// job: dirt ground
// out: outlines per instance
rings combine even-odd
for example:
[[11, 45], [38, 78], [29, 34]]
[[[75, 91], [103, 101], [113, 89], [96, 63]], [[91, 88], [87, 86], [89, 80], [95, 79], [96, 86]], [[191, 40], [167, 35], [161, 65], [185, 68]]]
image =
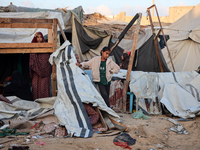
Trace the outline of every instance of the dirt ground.
[[[136, 139], [135, 145], [129, 146], [135, 150], [152, 150], [161, 149], [166, 150], [170, 149], [175, 150], [187, 150], [191, 149], [195, 150], [200, 149], [200, 116], [191, 121], [178, 121], [186, 129], [189, 134], [178, 134], [175, 132], [168, 130], [175, 125], [169, 121], [160, 118], [169, 118], [164, 115], [154, 116], [150, 116], [150, 119], [146, 120], [140, 119], [136, 119], [132, 118], [132, 114], [119, 113], [122, 123], [130, 128], [127, 133], [133, 138]], [[78, 138], [74, 137], [60, 138], [44, 138], [30, 139], [30, 141], [26, 141], [27, 137], [25, 136], [12, 138], [1, 138], [0, 143], [4, 142], [8, 140], [14, 140], [0, 145], [6, 146], [2, 149], [8, 149], [9, 146], [18, 145], [29, 146], [29, 150], [36, 150], [43, 149], [47, 150], [62, 149], [67, 149], [80, 150], [78, 149], [87, 150], [119, 150], [124, 149], [113, 144], [113, 139], [118, 135], [109, 136], [105, 136], [102, 134], [98, 134], [96, 132], [92, 138]], [[37, 142], [43, 142], [45, 145], [38, 145]], [[180, 118], [172, 118], [176, 120]]]

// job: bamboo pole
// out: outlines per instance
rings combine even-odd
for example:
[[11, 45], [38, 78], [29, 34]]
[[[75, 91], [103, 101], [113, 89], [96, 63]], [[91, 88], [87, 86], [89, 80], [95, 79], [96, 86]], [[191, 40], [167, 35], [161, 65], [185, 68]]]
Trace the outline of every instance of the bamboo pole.
[[129, 61], [129, 62], [126, 78], [126, 82], [124, 83], [123, 98], [123, 109], [125, 113], [126, 111], [126, 104], [127, 94], [128, 86], [130, 81], [130, 77], [132, 69], [133, 62], [135, 54], [136, 47], [138, 38], [139, 28], [140, 30], [140, 24], [142, 15], [143, 14], [139, 13], [139, 18], [138, 18], [136, 26], [133, 33], [134, 37], [133, 35], [133, 42], [132, 46], [131, 55]]

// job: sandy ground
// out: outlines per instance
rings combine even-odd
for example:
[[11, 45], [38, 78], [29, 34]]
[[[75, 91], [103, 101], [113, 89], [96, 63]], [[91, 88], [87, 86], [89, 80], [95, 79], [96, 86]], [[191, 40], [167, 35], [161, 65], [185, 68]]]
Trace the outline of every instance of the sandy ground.
[[[161, 149], [166, 150], [170, 149], [177, 150], [196, 150], [200, 149], [200, 117], [198, 117], [192, 121], [178, 121], [186, 129], [189, 134], [178, 134], [175, 132], [168, 130], [175, 125], [167, 120], [160, 119], [163, 118], [169, 118], [164, 115], [156, 116], [150, 116], [150, 119], [146, 120], [140, 119], [134, 119], [131, 114], [119, 113], [123, 124], [129, 127], [129, 131], [127, 132], [132, 138], [136, 139], [136, 144], [129, 147], [135, 150]], [[72, 149], [77, 150], [81, 149], [86, 150], [119, 150], [124, 149], [113, 144], [113, 140], [117, 135], [109, 136], [103, 136], [103, 134], [97, 134], [96, 132], [92, 138], [78, 138], [74, 137], [70, 138], [46, 138], [30, 139], [30, 142], [23, 142], [27, 140], [26, 136], [22, 137], [14, 138], [11, 139], [7, 138], [1, 138], [0, 144], [1, 143], [7, 140], [14, 140], [1, 145], [6, 146], [2, 149], [8, 149], [10, 145], [15, 144], [26, 144], [26, 146], [29, 146], [30, 150], [36, 150], [43, 149], [48, 150]], [[46, 144], [42, 146], [37, 145], [36, 142], [43, 142]], [[172, 119], [176, 120], [179, 118], [174, 118]]]

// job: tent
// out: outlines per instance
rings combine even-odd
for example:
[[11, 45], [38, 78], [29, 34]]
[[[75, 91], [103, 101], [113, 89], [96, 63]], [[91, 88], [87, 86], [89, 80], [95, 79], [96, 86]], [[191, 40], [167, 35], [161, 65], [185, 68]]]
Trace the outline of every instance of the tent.
[[[166, 29], [164, 31], [165, 35], [169, 35], [170, 39], [167, 42], [172, 59], [175, 69], [175, 71], [189, 71], [196, 70], [200, 64], [200, 20], [200, 4], [196, 6], [190, 11], [178, 20], [172, 24]], [[163, 54], [168, 66], [171, 71], [173, 69], [172, 68], [168, 54], [166, 47], [165, 48], [161, 50]]]
[[[154, 40], [155, 34], [152, 34], [152, 33], [151, 29], [146, 29], [146, 30], [138, 35], [138, 41], [136, 47], [135, 57], [134, 59], [132, 71], [138, 71], [155, 72], [160, 72], [160, 68], [159, 66], [158, 59], [155, 46]], [[118, 45], [127, 51], [131, 51], [132, 47], [132, 44], [133, 40], [131, 40], [123, 39]], [[164, 72], [168, 72], [170, 71], [168, 68], [162, 53], [161, 50], [160, 46], [158, 43], [159, 54], [161, 61], [161, 62], [163, 69]]]
[[[71, 33], [69, 39], [71, 39], [72, 45], [76, 47], [76, 52], [79, 56], [81, 61], [90, 60], [92, 57], [100, 55], [100, 51], [104, 46], [108, 46], [111, 36], [101, 31], [96, 31], [88, 29], [82, 25], [83, 11], [82, 7], [80, 6], [72, 10], [67, 10], [66, 12], [59, 10], [38, 9], [34, 8], [18, 7], [13, 5], [9, 5], [8, 8], [9, 13], [5, 12], [4, 13], [0, 13], [0, 17], [7, 18], [43, 18], [41, 19], [50, 18], [57, 18], [59, 21], [63, 30], [65, 31], [65, 34]], [[0, 43], [29, 43], [32, 39], [35, 33], [39, 31], [46, 35], [48, 34], [48, 31], [44, 29], [19, 29], [13, 28], [8, 30], [0, 29]], [[24, 55], [20, 54], [16, 55], [11, 55], [4, 56], [6, 55], [1, 56], [1, 65], [0, 80], [4, 80], [7, 76], [11, 75], [12, 71], [18, 69], [18, 65], [19, 60], [25, 62], [24, 64], [28, 64], [27, 54]], [[24, 73], [27, 79], [28, 73], [26, 72]], [[62, 38], [58, 44], [62, 44], [62, 40]], [[20, 56], [26, 59], [21, 60]], [[118, 54], [118, 58], [120, 58], [121, 54]], [[6, 72], [2, 71], [8, 68]], [[28, 70], [27, 66], [26, 69], [21, 70]], [[9, 60], [9, 62], [6, 61]]]

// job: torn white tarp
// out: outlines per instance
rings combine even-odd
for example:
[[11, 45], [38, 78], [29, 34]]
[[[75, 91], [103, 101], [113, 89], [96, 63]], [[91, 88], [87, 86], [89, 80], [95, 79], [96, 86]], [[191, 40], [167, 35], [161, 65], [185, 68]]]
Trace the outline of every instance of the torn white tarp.
[[89, 78], [76, 64], [76, 60], [73, 51], [75, 50], [67, 40], [62, 46], [51, 55], [49, 60], [52, 65], [54, 60], [57, 71], [57, 84], [58, 90], [57, 97], [56, 101], [54, 105], [55, 113], [59, 120], [66, 128], [68, 132], [76, 136], [81, 137], [91, 137], [93, 134], [93, 130], [90, 121], [83, 105], [83, 103], [91, 103], [95, 106], [98, 106], [98, 108], [106, 112], [115, 119], [119, 119], [119, 117], [113, 110], [108, 107], [101, 96], [92, 84]]
[[178, 116], [184, 118], [188, 118], [195, 117], [195, 114], [200, 111], [200, 103], [194, 96], [181, 86], [178, 84], [166, 84], [163, 93], [163, 95], [160, 102], [164, 104], [166, 107], [173, 115]]
[[15, 96], [8, 96], [10, 97], [6, 97], [13, 103], [11, 104], [10, 104], [0, 101], [0, 119], [2, 120], [6, 119], [19, 118], [28, 118], [30, 119], [36, 117], [45, 113], [53, 109], [53, 104], [55, 101], [55, 97], [43, 98], [39, 99], [35, 101], [29, 101], [23, 100]]
[[[195, 114], [199, 112], [200, 110], [200, 75], [195, 71], [190, 71], [186, 72], [174, 72], [158, 73], [159, 77], [159, 84], [160, 88], [159, 93], [158, 100], [166, 106], [166, 107], [173, 115], [185, 118], [195, 117]], [[129, 88], [130, 86], [130, 92], [134, 93], [136, 97], [140, 95], [140, 89], [141, 91], [139, 79], [145, 74], [149, 73], [147, 72], [137, 71], [133, 71], [131, 72]], [[120, 70], [119, 74], [113, 75], [114, 77], [118, 77], [124, 79], [125, 79], [127, 70]], [[139, 106], [144, 109], [147, 113], [145, 102], [142, 98], [139, 102]], [[150, 103], [150, 111], [152, 106]]]

